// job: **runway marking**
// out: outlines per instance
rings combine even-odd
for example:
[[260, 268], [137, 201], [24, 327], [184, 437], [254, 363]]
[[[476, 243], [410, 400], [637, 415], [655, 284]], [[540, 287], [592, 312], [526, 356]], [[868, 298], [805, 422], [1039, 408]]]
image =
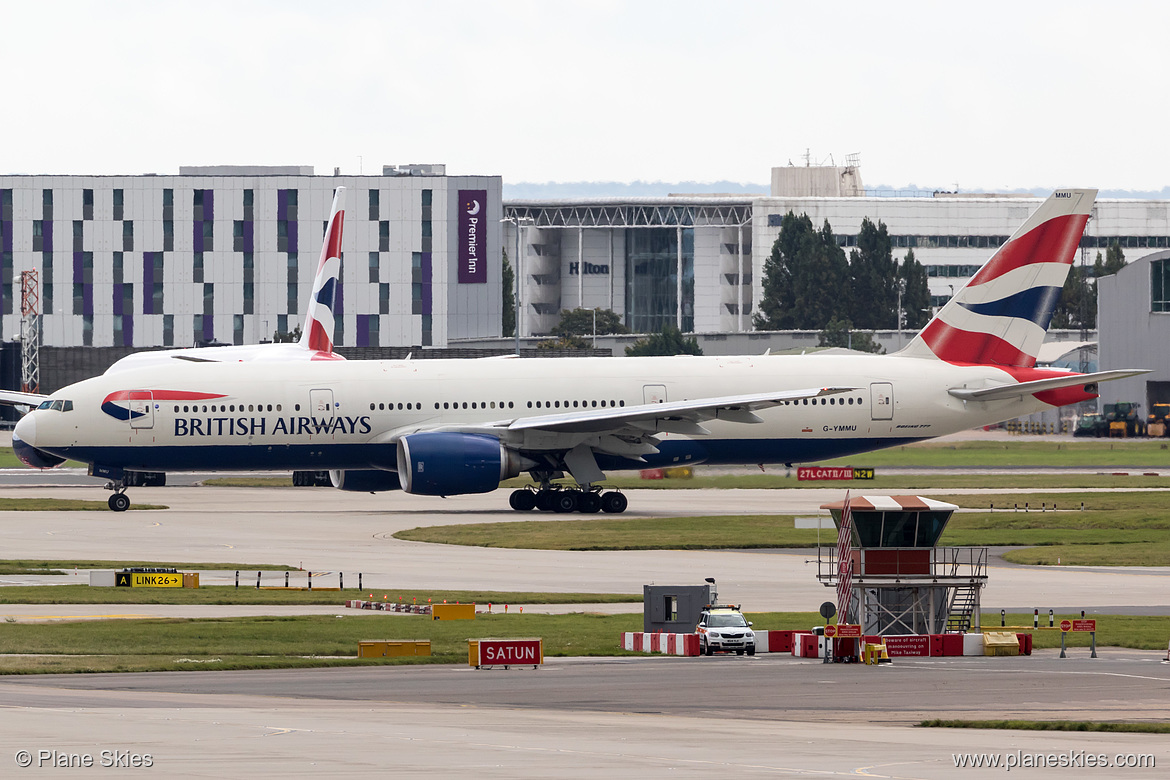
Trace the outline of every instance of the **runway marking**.
[[[897, 778], [897, 780], [924, 780], [922, 779], [914, 779], [899, 775], [874, 774], [869, 771], [880, 768], [904, 765], [900, 762], [894, 764], [874, 765], [859, 767], [854, 770], [853, 774], [859, 775], [864, 777], [885, 778]], [[914, 762], [920, 764], [926, 762]]]

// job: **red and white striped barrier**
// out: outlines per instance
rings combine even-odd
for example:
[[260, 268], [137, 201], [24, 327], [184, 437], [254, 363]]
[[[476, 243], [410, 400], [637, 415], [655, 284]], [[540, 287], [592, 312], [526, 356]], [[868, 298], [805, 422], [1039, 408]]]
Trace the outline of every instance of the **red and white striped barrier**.
[[624, 650], [637, 652], [660, 653], [682, 656], [699, 656], [699, 638], [697, 634], [675, 634], [632, 632], [622, 632], [622, 645]]

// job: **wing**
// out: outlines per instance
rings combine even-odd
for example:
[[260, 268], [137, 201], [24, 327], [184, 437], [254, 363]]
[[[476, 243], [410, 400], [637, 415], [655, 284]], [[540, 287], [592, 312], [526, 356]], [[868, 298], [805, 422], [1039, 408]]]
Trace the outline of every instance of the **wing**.
[[0, 404], [10, 405], [36, 407], [49, 396], [41, 394], [7, 390], [0, 390]]
[[441, 431], [495, 436], [507, 447], [556, 471], [569, 471], [580, 484], [591, 484], [605, 479], [593, 456], [600, 453], [638, 461], [658, 451], [658, 434], [671, 433], [699, 436], [710, 434], [702, 424], [713, 419], [752, 425], [763, 421], [755, 411], [781, 404], [856, 390], [852, 387], [826, 387], [714, 397], [619, 407], [598, 408], [485, 422], [477, 425], [426, 425], [388, 432], [377, 438], [378, 442], [390, 442], [411, 434]]

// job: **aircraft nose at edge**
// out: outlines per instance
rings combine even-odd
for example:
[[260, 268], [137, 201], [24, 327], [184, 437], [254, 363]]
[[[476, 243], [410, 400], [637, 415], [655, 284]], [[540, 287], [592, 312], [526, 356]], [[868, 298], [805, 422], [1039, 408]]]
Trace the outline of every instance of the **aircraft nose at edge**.
[[16, 424], [13, 430], [13, 445], [15, 449], [17, 440], [21, 442], [34, 447], [36, 443], [36, 417], [35, 412], [29, 412], [22, 417]]

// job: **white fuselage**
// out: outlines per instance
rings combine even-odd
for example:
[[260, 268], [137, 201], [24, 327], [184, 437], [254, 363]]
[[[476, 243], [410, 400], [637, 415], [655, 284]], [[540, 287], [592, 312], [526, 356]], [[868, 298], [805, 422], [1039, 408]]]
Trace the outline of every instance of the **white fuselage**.
[[[660, 452], [642, 461], [610, 459], [600, 464], [605, 469], [686, 463], [783, 463], [815, 461], [943, 435], [1051, 407], [1029, 394], [992, 402], [965, 402], [947, 393], [950, 388], [1011, 384], [1015, 380], [997, 367], [958, 366], [935, 360], [898, 356], [812, 355], [790, 356], [353, 361], [194, 364], [128, 368], [71, 385], [50, 398], [72, 401], [72, 411], [37, 409], [23, 419], [16, 433], [28, 444], [55, 455], [111, 467], [153, 471], [273, 469], [394, 469], [394, 440], [417, 430], [461, 430], [523, 418], [650, 403], [831, 386], [855, 389], [832, 396], [787, 403], [759, 410], [760, 424], [710, 420], [703, 435], [656, 432]], [[524, 449], [563, 446], [563, 438], [528, 431]]]

